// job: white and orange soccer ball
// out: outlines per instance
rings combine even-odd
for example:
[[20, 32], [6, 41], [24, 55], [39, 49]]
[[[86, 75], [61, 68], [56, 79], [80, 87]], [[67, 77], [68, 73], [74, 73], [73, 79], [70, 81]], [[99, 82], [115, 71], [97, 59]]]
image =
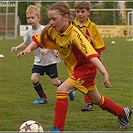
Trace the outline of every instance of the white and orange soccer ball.
[[33, 120], [29, 120], [25, 122], [20, 126], [19, 131], [20, 132], [44, 132], [44, 131], [40, 123], [36, 121]]

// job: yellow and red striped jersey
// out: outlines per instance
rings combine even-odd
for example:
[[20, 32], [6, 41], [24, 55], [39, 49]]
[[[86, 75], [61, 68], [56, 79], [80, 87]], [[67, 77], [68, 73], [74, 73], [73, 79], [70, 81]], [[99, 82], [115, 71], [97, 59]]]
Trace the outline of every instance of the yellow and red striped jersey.
[[[55, 42], [55, 44], [54, 45], [46, 44], [46, 48], [50, 49], [55, 47], [59, 52], [65, 63], [65, 65], [67, 69], [69, 75], [72, 75], [76, 69], [81, 69], [82, 72], [82, 68], [85, 68], [93, 70], [96, 69], [94, 65], [90, 62], [90, 59], [94, 57], [98, 57], [98, 55], [94, 48], [92, 46], [89, 42], [81, 32], [78, 28], [71, 24], [70, 24], [68, 28], [66, 29], [64, 33], [57, 33], [56, 31], [52, 30], [53, 33], [50, 32], [50, 35]], [[33, 40], [35, 41], [37, 45], [42, 46], [43, 46], [40, 42], [40, 38], [39, 34], [33, 36]], [[52, 34], [54, 33], [54, 31], [56, 35]]]

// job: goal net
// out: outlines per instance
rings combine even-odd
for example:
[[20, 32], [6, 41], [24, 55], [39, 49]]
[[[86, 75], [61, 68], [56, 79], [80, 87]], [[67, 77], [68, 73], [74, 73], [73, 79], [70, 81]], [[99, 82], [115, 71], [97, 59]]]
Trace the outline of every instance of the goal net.
[[17, 12], [18, 8], [18, 2], [12, 2], [4, 1], [6, 2], [2, 1], [4, 2], [0, 2], [0, 39], [16, 39], [17, 37], [17, 33], [18, 17], [18, 10]]

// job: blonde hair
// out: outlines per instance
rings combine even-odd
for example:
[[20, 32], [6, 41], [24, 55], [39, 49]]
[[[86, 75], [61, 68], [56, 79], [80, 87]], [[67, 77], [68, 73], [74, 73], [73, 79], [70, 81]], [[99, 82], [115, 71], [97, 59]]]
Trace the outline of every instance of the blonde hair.
[[29, 13], [35, 13], [38, 18], [41, 18], [40, 12], [37, 6], [33, 5], [31, 5], [27, 8], [26, 13], [26, 14]]
[[91, 6], [90, 2], [75, 2], [74, 7], [75, 11], [77, 9], [83, 9], [90, 10]]

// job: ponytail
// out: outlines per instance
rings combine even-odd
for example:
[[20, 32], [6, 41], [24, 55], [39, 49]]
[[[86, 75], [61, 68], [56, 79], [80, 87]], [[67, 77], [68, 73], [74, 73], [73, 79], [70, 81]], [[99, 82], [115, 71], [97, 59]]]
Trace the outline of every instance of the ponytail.
[[46, 26], [42, 31], [40, 37], [41, 43], [44, 47], [45, 45], [45, 44], [47, 41], [47, 39], [51, 39], [49, 35], [48, 34], [49, 27], [50, 29], [52, 26], [50, 23], [46, 25]]

